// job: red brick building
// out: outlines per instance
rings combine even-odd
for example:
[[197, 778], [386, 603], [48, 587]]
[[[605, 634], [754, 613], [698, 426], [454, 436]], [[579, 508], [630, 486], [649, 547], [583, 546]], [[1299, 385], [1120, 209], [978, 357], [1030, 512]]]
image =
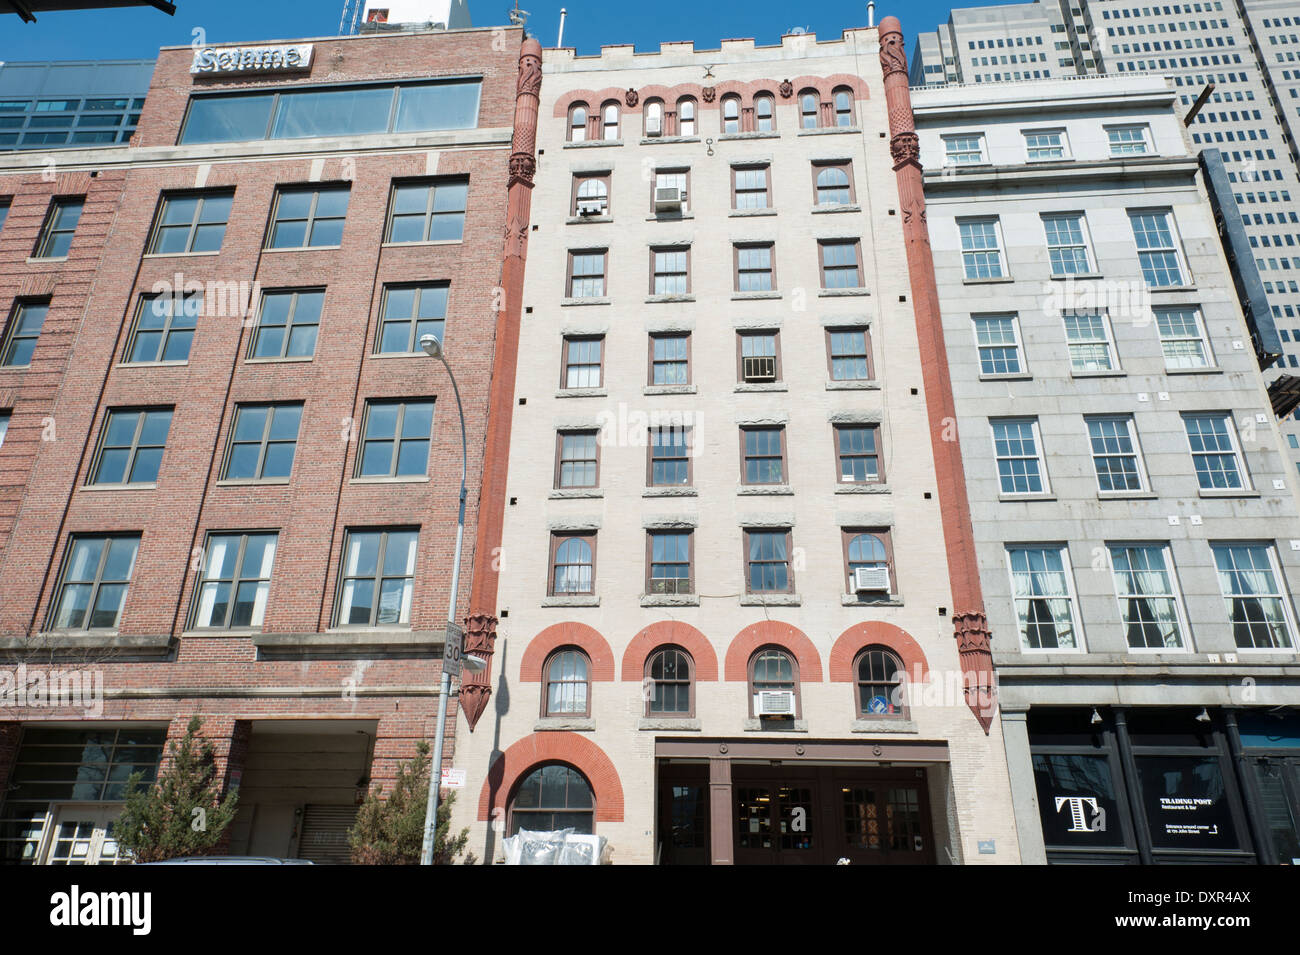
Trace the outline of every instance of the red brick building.
[[[196, 50], [164, 48], [131, 146], [0, 157], [0, 316], [0, 415], [8, 419], [0, 457], [0, 646], [11, 686], [0, 685], [0, 861], [113, 860], [109, 830], [131, 769], [155, 770], [163, 746], [197, 712], [217, 746], [226, 783], [241, 789], [241, 813], [229, 836], [232, 853], [345, 859], [343, 831], [368, 787], [392, 782], [396, 764], [432, 735], [455, 536], [461, 457], [459, 421], [446, 370], [419, 348], [422, 334], [441, 337], [464, 403], [470, 486], [458, 618], [468, 615], [494, 342], [519, 300], [501, 290], [509, 187], [521, 188], [509, 157], [533, 146], [512, 141], [520, 76], [521, 30], [498, 28], [444, 32], [411, 32]], [[82, 698], [42, 696], [58, 670]]]

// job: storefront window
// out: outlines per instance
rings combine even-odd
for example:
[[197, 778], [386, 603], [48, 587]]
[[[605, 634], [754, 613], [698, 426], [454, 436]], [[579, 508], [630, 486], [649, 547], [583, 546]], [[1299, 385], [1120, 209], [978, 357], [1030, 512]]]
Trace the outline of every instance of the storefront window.
[[1034, 754], [1033, 763], [1045, 843], [1049, 846], [1080, 848], [1099, 847], [1123, 847], [1124, 839], [1112, 776], [1106, 755], [1058, 754]]
[[1158, 849], [1242, 849], [1230, 811], [1218, 756], [1140, 756], [1136, 759], [1142, 790], [1145, 810], [1153, 846]]

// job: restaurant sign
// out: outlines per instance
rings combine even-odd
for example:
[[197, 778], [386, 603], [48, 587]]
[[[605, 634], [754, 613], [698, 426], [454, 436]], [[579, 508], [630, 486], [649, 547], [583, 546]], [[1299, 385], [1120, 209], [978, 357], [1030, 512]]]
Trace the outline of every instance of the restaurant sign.
[[227, 75], [251, 72], [262, 73], [306, 70], [310, 68], [313, 52], [313, 44], [300, 44], [196, 49], [190, 72], [195, 75]]

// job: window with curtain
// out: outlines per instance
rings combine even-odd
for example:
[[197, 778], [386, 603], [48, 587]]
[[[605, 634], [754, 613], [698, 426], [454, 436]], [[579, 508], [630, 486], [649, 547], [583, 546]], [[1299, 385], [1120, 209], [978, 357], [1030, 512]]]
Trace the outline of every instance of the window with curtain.
[[546, 677], [545, 716], [589, 716], [590, 676], [590, 661], [583, 651], [570, 647], [557, 650], [548, 658], [545, 668]]
[[1184, 649], [1184, 639], [1172, 566], [1167, 547], [1159, 545], [1111, 545], [1110, 552], [1114, 580], [1129, 647], [1133, 649], [1162, 650]]
[[1077, 649], [1074, 599], [1068, 575], [1067, 561], [1062, 548], [1008, 547], [1013, 593], [1023, 648], [1032, 650]]
[[547, 832], [570, 827], [578, 833], [591, 834], [594, 827], [594, 798], [590, 783], [576, 770], [559, 762], [540, 766], [529, 773], [519, 785], [510, 804], [510, 832], [512, 836], [522, 830]]
[[1291, 649], [1294, 645], [1290, 615], [1284, 591], [1280, 582], [1271, 545], [1259, 543], [1212, 544], [1221, 590], [1237, 647], [1243, 649]]

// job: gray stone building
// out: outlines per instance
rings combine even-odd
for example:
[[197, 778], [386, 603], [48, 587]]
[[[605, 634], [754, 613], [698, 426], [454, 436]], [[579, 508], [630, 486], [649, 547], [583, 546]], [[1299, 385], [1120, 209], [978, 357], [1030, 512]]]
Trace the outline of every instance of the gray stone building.
[[1139, 75], [913, 89], [936, 273], [980, 570], [999, 681], [1000, 713], [1023, 861], [1180, 862], [1291, 862], [1300, 855], [1295, 747], [1300, 745], [1300, 668], [1292, 588], [1300, 575], [1300, 519], [1293, 494], [1296, 481], [1252, 344], [1273, 330], [1247, 327], [1195, 151], [1180, 120], [1179, 87], [1161, 76]]

